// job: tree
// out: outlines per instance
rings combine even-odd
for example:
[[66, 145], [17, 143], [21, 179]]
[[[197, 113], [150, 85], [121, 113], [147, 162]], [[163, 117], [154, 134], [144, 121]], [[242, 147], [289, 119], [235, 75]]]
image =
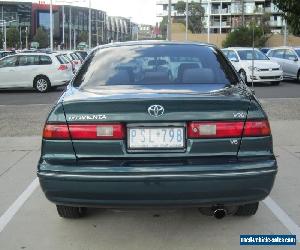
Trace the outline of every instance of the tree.
[[39, 47], [42, 48], [47, 48], [49, 45], [49, 38], [47, 33], [43, 28], [39, 27], [36, 32], [35, 36], [33, 37], [33, 41], [39, 43]]
[[8, 28], [7, 30], [6, 37], [7, 47], [13, 48], [17, 48], [19, 40], [19, 31], [15, 28]]
[[167, 35], [167, 29], [168, 21], [168, 17], [166, 16], [164, 17], [163, 18], [161, 22], [160, 21], [159, 29], [162, 36], [162, 38], [164, 38], [165, 39]]
[[[252, 47], [253, 35], [253, 24], [252, 24], [248, 27], [241, 27], [228, 34], [222, 45], [223, 45], [223, 47]], [[267, 39], [267, 37], [263, 35], [263, 29], [260, 27], [254, 27], [254, 46], [257, 47], [263, 47]]]
[[[203, 23], [202, 21], [204, 17], [204, 13], [205, 11], [201, 4], [201, 0], [200, 2], [195, 2], [193, 1], [189, 3], [188, 12], [188, 29], [191, 30], [192, 33], [201, 33], [201, 32], [203, 28]], [[176, 5], [175, 4], [175, 9], [178, 13], [182, 14], [186, 14], [186, 2], [184, 1], [178, 1]]]
[[300, 35], [300, 21], [299, 17], [300, 13], [300, 7], [299, 0], [274, 0], [274, 4], [285, 14], [283, 14], [288, 23], [291, 28], [292, 33], [295, 35]]
[[88, 33], [85, 31], [81, 31], [78, 37], [78, 43], [82, 42], [86, 42], [87, 44], [88, 40]]

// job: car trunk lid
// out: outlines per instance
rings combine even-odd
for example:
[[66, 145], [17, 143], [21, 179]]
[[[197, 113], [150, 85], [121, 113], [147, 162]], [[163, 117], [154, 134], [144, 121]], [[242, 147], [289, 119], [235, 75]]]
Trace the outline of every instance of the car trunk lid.
[[[72, 94], [66, 93], [63, 101], [64, 109], [67, 121], [70, 129], [74, 125], [112, 124], [119, 123], [126, 128], [143, 126], [146, 127], [152, 126], [161, 127], [183, 127], [187, 138], [187, 131], [189, 123], [193, 121], [214, 122], [239, 122], [244, 123], [246, 118], [250, 99], [245, 90], [238, 87], [224, 88], [217, 90], [211, 90], [212, 86], [201, 86], [201, 89], [194, 86], [161, 86], [158, 88], [151, 86], [144, 88], [124, 86], [119, 86], [105, 87], [100, 90], [90, 91], [86, 91], [71, 89]], [[236, 156], [239, 148], [241, 136], [237, 136], [233, 138], [216, 138], [186, 139], [184, 149], [178, 150], [152, 150], [133, 151], [129, 150], [127, 142], [128, 134], [127, 130], [123, 139], [115, 140], [109, 140], [97, 139], [91, 140], [87, 139], [81, 140], [73, 138], [73, 145], [77, 158], [99, 158], [124, 157], [128, 158], [151, 157], [169, 157], [170, 153], [177, 157], [214, 156]], [[150, 115], [148, 108], [154, 105], [158, 105], [164, 108], [164, 114], [157, 116]]]

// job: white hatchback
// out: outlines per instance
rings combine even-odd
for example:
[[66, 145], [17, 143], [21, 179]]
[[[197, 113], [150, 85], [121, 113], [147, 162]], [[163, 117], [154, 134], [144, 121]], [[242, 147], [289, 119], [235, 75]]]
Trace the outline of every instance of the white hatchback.
[[46, 92], [55, 87], [67, 84], [71, 80], [73, 76], [72, 69], [68, 64], [66, 60], [63, 56], [58, 54], [38, 53], [21, 53], [15, 55], [6, 57], [0, 60], [0, 89], [7, 88], [28, 88], [32, 87], [40, 92]]
[[[252, 72], [253, 74], [253, 82], [270, 82], [274, 85], [279, 85], [283, 78], [283, 72], [281, 66], [276, 62], [272, 61], [265, 55], [257, 49], [247, 48], [227, 48], [222, 50], [226, 57], [230, 60], [232, 64], [245, 82], [252, 82]], [[254, 66], [252, 66], [252, 58], [254, 58], [253, 63]]]

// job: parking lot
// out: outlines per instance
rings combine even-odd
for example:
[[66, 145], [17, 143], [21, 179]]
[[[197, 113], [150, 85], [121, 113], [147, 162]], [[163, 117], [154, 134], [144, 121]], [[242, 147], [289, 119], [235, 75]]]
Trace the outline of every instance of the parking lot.
[[[255, 90], [257, 95], [269, 116], [274, 140], [274, 147], [279, 166], [279, 172], [272, 193], [260, 206], [258, 213], [254, 216], [249, 218], [228, 216], [221, 220], [201, 215], [196, 209], [154, 209], [132, 210], [102, 210], [90, 209], [87, 217], [76, 220], [68, 220], [58, 217], [54, 204], [46, 200], [38, 184], [36, 177], [36, 166], [39, 156], [42, 128], [48, 112], [53, 104], [60, 97], [63, 87], [44, 95], [33, 91], [0, 91], [0, 98], [0, 237], [0, 248], [6, 250], [29, 249], [141, 249], [241, 249], [239, 238], [241, 234], [296, 234], [299, 242], [300, 236], [300, 201], [299, 197], [300, 189], [299, 181], [300, 167], [300, 84], [295, 82], [283, 82], [278, 86], [255, 85]], [[257, 247], [262, 250], [270, 247]]]

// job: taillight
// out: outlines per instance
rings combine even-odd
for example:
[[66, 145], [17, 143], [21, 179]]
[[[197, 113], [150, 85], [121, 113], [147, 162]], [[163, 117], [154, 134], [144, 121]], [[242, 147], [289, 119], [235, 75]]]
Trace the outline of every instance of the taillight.
[[77, 140], [85, 139], [88, 140], [111, 140], [124, 139], [125, 137], [125, 127], [123, 124], [113, 123], [103, 123], [99, 124], [69, 124], [69, 128], [71, 136], [72, 139]]
[[271, 130], [269, 124], [270, 123], [266, 120], [261, 120], [255, 121], [255, 120], [253, 121], [246, 121], [244, 129], [243, 136], [248, 137], [255, 137], [264, 136], [268, 136], [271, 134]]
[[270, 136], [271, 132], [269, 124], [267, 120], [258, 120], [256, 121], [246, 121], [245, 123], [240, 121], [234, 122], [192, 122], [188, 123], [188, 138], [230, 138], [241, 137], [243, 132], [243, 137], [251, 137]]
[[63, 71], [68, 69], [68, 66], [64, 64], [61, 64], [58, 69], [59, 70]]
[[66, 139], [70, 139], [69, 131], [68, 128], [67, 124], [46, 124], [43, 131], [43, 138], [45, 139], [62, 140]]
[[192, 122], [188, 123], [188, 137], [191, 138], [220, 138], [241, 137], [243, 129], [244, 122]]

